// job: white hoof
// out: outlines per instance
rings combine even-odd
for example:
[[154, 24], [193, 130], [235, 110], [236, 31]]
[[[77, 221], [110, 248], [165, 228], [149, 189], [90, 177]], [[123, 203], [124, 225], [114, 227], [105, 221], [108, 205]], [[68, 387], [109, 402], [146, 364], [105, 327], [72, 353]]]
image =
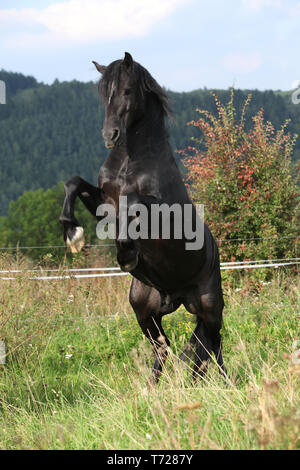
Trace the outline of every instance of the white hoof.
[[84, 230], [82, 227], [78, 226], [79, 227], [76, 227], [74, 236], [73, 237], [71, 241], [67, 236], [66, 242], [72, 253], [76, 253], [80, 252], [83, 247], [85, 243]]

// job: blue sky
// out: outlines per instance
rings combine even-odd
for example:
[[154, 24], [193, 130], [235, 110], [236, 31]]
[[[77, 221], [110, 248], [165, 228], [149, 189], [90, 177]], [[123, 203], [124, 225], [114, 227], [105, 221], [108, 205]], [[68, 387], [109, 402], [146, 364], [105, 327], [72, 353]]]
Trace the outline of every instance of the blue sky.
[[175, 91], [188, 91], [206, 86], [210, 88], [228, 88], [234, 84], [236, 88], [280, 89], [287, 90], [300, 79], [299, 60], [300, 28], [300, 0], [76, 0], [0, 0], [0, 68], [32, 75], [41, 81], [52, 83], [55, 78], [62, 80], [95, 80], [99, 77], [90, 61], [95, 60], [105, 65], [123, 56], [124, 51], [129, 51], [135, 59], [147, 68], [160, 84]]

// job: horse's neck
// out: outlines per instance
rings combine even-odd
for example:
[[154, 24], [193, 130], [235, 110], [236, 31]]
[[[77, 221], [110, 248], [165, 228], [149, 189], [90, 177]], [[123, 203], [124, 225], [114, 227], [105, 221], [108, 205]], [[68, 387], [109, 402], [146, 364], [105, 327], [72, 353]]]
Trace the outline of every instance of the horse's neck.
[[128, 159], [128, 154], [126, 144], [121, 144], [123, 145], [118, 146], [111, 150], [104, 163], [100, 168], [99, 173], [99, 184], [103, 180], [107, 180], [111, 179], [116, 178], [120, 170], [124, 165]]
[[165, 158], [170, 158], [171, 156], [170, 148], [168, 140], [168, 135], [166, 130], [164, 114], [160, 106], [156, 103], [151, 101], [146, 108], [146, 112], [142, 118], [133, 126], [127, 131], [127, 149], [129, 157], [132, 161], [137, 160], [141, 160], [146, 161], [150, 159], [153, 163], [156, 159], [160, 161]]

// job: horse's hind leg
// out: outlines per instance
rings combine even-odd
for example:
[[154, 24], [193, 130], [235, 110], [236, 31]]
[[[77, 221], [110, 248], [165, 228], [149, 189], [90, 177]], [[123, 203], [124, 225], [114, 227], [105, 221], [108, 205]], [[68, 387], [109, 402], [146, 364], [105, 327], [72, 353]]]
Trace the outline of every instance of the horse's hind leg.
[[146, 285], [134, 278], [131, 285], [129, 300], [135, 312], [139, 324], [143, 332], [150, 342], [153, 348], [155, 359], [152, 372], [151, 382], [158, 382], [165, 361], [167, 357], [168, 349], [170, 343], [162, 327], [161, 323], [162, 315], [159, 311], [161, 306], [161, 295], [156, 289]]
[[222, 348], [222, 340], [220, 332], [222, 325], [222, 314], [224, 306], [223, 298], [221, 292], [219, 295], [211, 294], [205, 294], [201, 296], [201, 311], [200, 316], [202, 316], [203, 322], [207, 331], [207, 333], [211, 341], [212, 350], [216, 358], [217, 365], [218, 365], [220, 374], [226, 377], [226, 370], [223, 359]]
[[198, 377], [204, 377], [207, 371], [209, 361], [210, 361], [212, 353], [212, 343], [205, 324], [202, 319], [198, 316], [196, 327], [185, 349], [180, 357], [183, 360], [191, 359], [193, 356], [193, 362], [194, 366], [192, 375], [194, 380]]
[[154, 364], [152, 370], [152, 374], [153, 380], [156, 384], [161, 376], [163, 366], [166, 360], [168, 352], [168, 347], [170, 346], [170, 342], [165, 333], [162, 327], [161, 320], [162, 316], [159, 315], [155, 318], [151, 317], [148, 322], [144, 322], [140, 323], [143, 331], [150, 341], [152, 345], [155, 356]]
[[204, 294], [197, 296], [196, 292], [189, 301], [186, 307], [190, 312], [197, 315], [197, 325], [193, 334], [190, 340], [188, 348], [195, 347], [195, 360], [193, 372], [194, 379], [198, 376], [203, 377], [207, 371], [207, 367], [214, 352], [220, 373], [224, 376], [226, 376], [226, 371], [223, 360], [222, 351], [222, 345], [220, 331], [222, 324], [223, 299], [221, 294]]

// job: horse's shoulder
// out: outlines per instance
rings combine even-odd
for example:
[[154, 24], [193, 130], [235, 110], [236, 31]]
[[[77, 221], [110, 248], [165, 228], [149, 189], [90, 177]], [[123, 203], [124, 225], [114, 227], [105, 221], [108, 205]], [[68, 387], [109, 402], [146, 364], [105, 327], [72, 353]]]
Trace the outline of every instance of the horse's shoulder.
[[121, 175], [126, 173], [126, 171], [128, 164], [128, 156], [122, 152], [117, 153], [112, 150], [102, 165], [99, 170], [98, 178], [99, 188], [106, 182], [111, 181], [116, 181]]

